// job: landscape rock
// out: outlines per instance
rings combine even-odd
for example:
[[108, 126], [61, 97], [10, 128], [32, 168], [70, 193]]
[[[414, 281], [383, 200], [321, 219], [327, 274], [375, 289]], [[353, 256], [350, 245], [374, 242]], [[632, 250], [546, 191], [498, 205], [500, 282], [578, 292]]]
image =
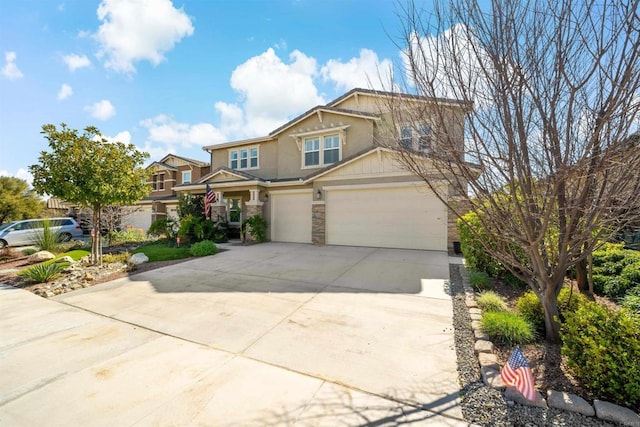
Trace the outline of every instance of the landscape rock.
[[28, 261], [31, 263], [37, 263], [53, 259], [56, 257], [53, 253], [46, 251], [40, 251], [33, 254], [28, 257]]
[[482, 315], [481, 314], [471, 313], [470, 316], [471, 320], [474, 321], [480, 321], [482, 319]]
[[476, 353], [493, 353], [494, 351], [494, 346], [492, 342], [491, 341], [481, 340], [477, 340], [474, 345], [474, 349]]
[[497, 358], [494, 354], [490, 353], [479, 353], [478, 355], [478, 359], [481, 367], [489, 368], [497, 370], [501, 369], [500, 368]]
[[54, 261], [57, 263], [61, 263], [66, 262], [73, 263], [75, 262], [74, 259], [69, 256], [66, 256], [59, 258]]
[[129, 258], [128, 262], [134, 265], [138, 265], [149, 261], [149, 258], [143, 253], [138, 253], [133, 255]]
[[506, 388], [505, 395], [505, 399], [510, 400], [523, 405], [532, 406], [543, 408], [548, 408], [546, 401], [542, 395], [536, 390], [536, 401], [531, 401], [525, 398], [516, 388], [510, 386]]
[[474, 297], [472, 296], [467, 296], [465, 300], [465, 303], [468, 308], [476, 308], [478, 307]]
[[503, 390], [507, 387], [503, 382], [499, 371], [490, 367], [481, 367], [481, 373], [484, 384], [492, 388], [499, 390]]
[[480, 329], [474, 329], [473, 332], [474, 336], [476, 340], [481, 340], [490, 341], [490, 337], [483, 331]]
[[552, 390], [548, 390], [547, 402], [550, 407], [580, 413], [587, 416], [594, 416], [595, 414], [594, 408], [584, 399], [574, 394]]
[[470, 315], [473, 314], [477, 314], [481, 315], [482, 313], [482, 312], [479, 308], [475, 307], [471, 308], [469, 310]]
[[640, 427], [640, 415], [629, 409], [609, 402], [598, 400], [594, 400], [594, 406], [597, 417], [603, 420], [612, 421], [628, 426]]
[[471, 324], [471, 328], [475, 331], [476, 330], [480, 331], [482, 330], [481, 323], [479, 320], [472, 320]]

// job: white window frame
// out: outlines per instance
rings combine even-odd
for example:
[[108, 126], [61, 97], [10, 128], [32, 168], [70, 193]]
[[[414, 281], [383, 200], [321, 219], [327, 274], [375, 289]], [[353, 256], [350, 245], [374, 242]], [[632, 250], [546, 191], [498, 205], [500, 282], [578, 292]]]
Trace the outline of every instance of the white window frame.
[[[259, 169], [260, 165], [259, 158], [259, 146], [252, 146], [250, 147], [246, 147], [234, 149], [229, 150], [229, 168], [235, 170], [246, 170]], [[255, 160], [256, 166], [252, 166], [252, 161]], [[246, 166], [242, 167], [243, 160], [246, 162]], [[233, 166], [235, 161], [235, 167]]]
[[[302, 154], [301, 159], [302, 169], [307, 169], [320, 168], [335, 164], [342, 160], [342, 152], [343, 138], [341, 133], [327, 133], [329, 134], [315, 135], [306, 137], [302, 139]], [[306, 165], [306, 154], [317, 151], [319, 152], [319, 163], [316, 165]], [[329, 163], [325, 161], [325, 151], [335, 150], [338, 149], [338, 159], [334, 162]], [[337, 138], [338, 147], [332, 147], [328, 149], [325, 146], [326, 140], [330, 138]], [[307, 142], [313, 140], [318, 140], [318, 150], [306, 150]]]
[[[417, 127], [411, 124], [401, 124], [398, 129], [398, 143], [400, 148], [404, 148], [425, 153], [429, 153], [433, 151], [433, 127], [428, 123], [424, 122], [418, 124]], [[428, 140], [425, 144], [423, 138], [428, 138]], [[428, 132], [423, 132], [422, 129], [428, 129]], [[406, 132], [406, 131], [410, 131], [410, 137]]]
[[[191, 183], [192, 181], [192, 171], [188, 170], [190, 171], [182, 171], [182, 182], [180, 183], [184, 184]], [[185, 174], [187, 174], [189, 175], [189, 179], [187, 180], [185, 180]]]

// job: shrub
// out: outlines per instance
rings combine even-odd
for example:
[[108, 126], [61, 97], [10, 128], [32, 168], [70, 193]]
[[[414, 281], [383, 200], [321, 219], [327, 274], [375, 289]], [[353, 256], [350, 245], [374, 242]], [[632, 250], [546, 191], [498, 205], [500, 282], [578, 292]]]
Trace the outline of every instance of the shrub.
[[622, 307], [623, 307], [636, 315], [640, 316], [640, 286], [636, 286], [627, 292], [627, 294], [622, 298], [620, 302]]
[[22, 254], [26, 256], [31, 255], [37, 252], [37, 250], [32, 248], [26, 248], [21, 250]]
[[190, 249], [190, 254], [197, 257], [211, 255], [217, 253], [217, 247], [213, 241], [207, 240], [203, 240], [192, 245]]
[[54, 279], [59, 276], [62, 271], [65, 267], [59, 263], [42, 263], [20, 271], [17, 275], [22, 276], [29, 278], [27, 279], [32, 283], [42, 283], [47, 282]]
[[126, 264], [131, 255], [127, 252], [123, 253], [112, 253], [103, 255], [103, 263], [115, 263], [119, 262], [124, 263]]
[[534, 329], [531, 323], [522, 317], [514, 313], [510, 312], [489, 311], [483, 312], [481, 324], [482, 329], [493, 341], [504, 344], [511, 345], [525, 344], [531, 342], [535, 339]]
[[194, 242], [211, 239], [214, 233], [214, 226], [213, 222], [203, 217], [196, 217], [191, 215], [187, 215], [181, 219], [178, 235], [184, 242]]
[[[516, 301], [517, 312], [523, 317], [533, 324], [537, 331], [544, 332], [545, 328], [544, 315], [543, 307], [541, 301], [533, 291], [528, 291]], [[582, 304], [588, 300], [578, 292], [572, 291], [571, 288], [563, 287], [558, 296], [558, 306], [561, 316], [561, 320], [567, 312], [573, 312]]]
[[507, 311], [508, 307], [504, 299], [494, 292], [490, 291], [486, 291], [481, 293], [477, 299], [477, 303], [479, 308], [485, 312], [498, 312]]
[[567, 313], [566, 320], [560, 332], [563, 342], [562, 352], [567, 358], [568, 366], [586, 389], [605, 399], [636, 407], [640, 404], [640, 375], [638, 375], [638, 362], [640, 358], [640, 318], [623, 309], [617, 312], [595, 303], [589, 302], [582, 304], [574, 313]]
[[[466, 214], [460, 219], [457, 222], [460, 233], [460, 237], [462, 252], [468, 267], [474, 270], [485, 273], [492, 277], [496, 277], [503, 267], [488, 254], [482, 244], [482, 240], [486, 241], [489, 239], [483, 237], [486, 232], [482, 226], [481, 221], [476, 213], [471, 212]], [[477, 237], [476, 233], [480, 234]]]
[[599, 294], [607, 296], [611, 298], [622, 298], [628, 291], [636, 286], [640, 286], [640, 252], [623, 248], [623, 244], [615, 244], [607, 243], [593, 253], [593, 275], [594, 291]]
[[161, 238], [175, 239], [177, 236], [177, 231], [178, 225], [172, 218], [168, 217], [162, 217], [154, 220], [147, 231], [147, 235], [152, 237]]
[[245, 220], [243, 223], [243, 230], [249, 233], [256, 242], [262, 243], [266, 241], [266, 237], [267, 223], [263, 217], [259, 215], [253, 215]]
[[128, 227], [124, 230], [120, 231], [112, 231], [109, 235], [109, 245], [117, 245], [125, 243], [134, 242], [143, 242], [147, 240], [147, 237], [143, 229], [139, 228]]
[[50, 222], [48, 219], [44, 219], [42, 229], [37, 231], [33, 231], [34, 235], [34, 242], [37, 247], [42, 250], [53, 252], [57, 252], [59, 248], [60, 241], [58, 233], [57, 233], [51, 229]]
[[478, 292], [480, 291], [484, 291], [488, 290], [492, 288], [492, 281], [488, 274], [484, 272], [472, 271], [469, 275], [469, 281], [473, 289]]

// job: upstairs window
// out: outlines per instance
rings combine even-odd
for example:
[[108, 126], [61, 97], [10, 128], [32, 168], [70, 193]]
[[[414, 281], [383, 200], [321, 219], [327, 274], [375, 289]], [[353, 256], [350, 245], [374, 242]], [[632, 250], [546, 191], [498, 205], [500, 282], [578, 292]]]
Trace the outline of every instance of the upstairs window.
[[431, 127], [427, 124], [421, 123], [415, 127], [411, 125], [403, 125], [400, 127], [399, 138], [399, 145], [404, 149], [419, 151], [426, 153], [431, 152], [433, 148], [432, 144], [433, 140], [433, 132]]
[[158, 180], [158, 190], [160, 191], [164, 190], [164, 174], [160, 174]]
[[191, 171], [183, 171], [182, 174], [182, 184], [187, 184], [191, 183]]
[[337, 162], [341, 159], [340, 136], [336, 134], [321, 137], [310, 137], [304, 139], [304, 150], [303, 167], [326, 166]]
[[157, 182], [158, 178], [157, 174], [153, 174], [152, 176], [151, 183], [152, 191], [156, 191], [157, 189]]
[[229, 153], [229, 167], [232, 169], [255, 169], [259, 168], [259, 147], [251, 147], [237, 150], [231, 150]]

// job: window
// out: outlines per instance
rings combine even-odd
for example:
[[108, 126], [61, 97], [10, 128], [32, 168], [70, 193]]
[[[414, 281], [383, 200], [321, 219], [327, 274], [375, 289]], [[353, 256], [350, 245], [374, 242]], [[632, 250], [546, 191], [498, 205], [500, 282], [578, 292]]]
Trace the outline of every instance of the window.
[[182, 174], [182, 184], [186, 184], [191, 183], [191, 171], [183, 171]]
[[152, 191], [156, 191], [157, 189], [157, 182], [158, 176], [155, 174], [153, 174], [152, 177], [151, 188], [152, 186]]
[[324, 153], [323, 151], [324, 158], [324, 164], [330, 164], [335, 163], [339, 161], [339, 154], [340, 148], [338, 135], [333, 135], [329, 136], [324, 136]]
[[259, 151], [258, 147], [251, 147], [245, 149], [245, 148], [238, 150], [233, 150], [229, 152], [229, 165], [231, 169], [255, 169], [259, 168]]
[[160, 174], [158, 180], [158, 190], [160, 190], [160, 191], [164, 190], [164, 174]]
[[304, 163], [305, 166], [310, 166], [319, 165], [320, 161], [319, 138], [305, 138], [304, 154], [305, 158]]
[[418, 150], [426, 153], [432, 151], [433, 132], [431, 127], [427, 124], [421, 123], [415, 128], [411, 125], [402, 125], [400, 128], [399, 143], [402, 148], [410, 150]]
[[340, 146], [340, 135], [328, 135], [321, 138], [319, 137], [312, 137], [304, 139], [304, 161], [303, 166], [306, 167], [322, 166], [339, 162], [341, 153]]

